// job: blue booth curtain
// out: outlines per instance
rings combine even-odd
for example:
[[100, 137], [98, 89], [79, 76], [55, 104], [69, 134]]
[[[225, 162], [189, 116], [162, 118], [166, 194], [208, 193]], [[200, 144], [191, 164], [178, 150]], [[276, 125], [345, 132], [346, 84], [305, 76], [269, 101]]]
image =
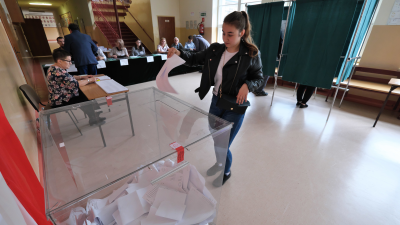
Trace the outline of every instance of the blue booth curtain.
[[274, 76], [276, 59], [277, 54], [279, 46], [281, 24], [284, 4], [284, 2], [276, 2], [274, 3], [268, 3], [256, 5], [252, 5], [248, 6], [248, 13], [251, 25], [252, 25], [252, 36], [254, 42], [260, 50], [264, 76]]
[[338, 64], [336, 68], [336, 71], [334, 77], [338, 77], [340, 71], [343, 63], [344, 62], [344, 58], [346, 55], [348, 51], [354, 32], [355, 29], [364, 3], [364, 0], [358, 0], [355, 12], [353, 16], [352, 23], [346, 39], [346, 41], [341, 54], [341, 57]]
[[357, 0], [296, 0], [296, 6], [295, 19], [293, 22], [293, 27], [288, 42], [287, 59], [284, 65], [284, 69], [281, 74], [284, 80], [311, 86], [331, 89], [332, 82], [350, 27], [357, 4]]
[[[378, 0], [365, 0], [364, 4], [366, 4], [365, 7], [364, 13], [361, 18], [359, 16], [360, 23], [358, 31], [354, 30], [351, 41], [353, 41], [353, 37], [354, 39], [354, 43], [351, 49], [349, 44], [347, 53], [345, 59], [357, 57], [362, 44], [364, 38], [368, 30], [368, 29], [370, 22], [372, 16], [377, 3], [378, 3]], [[352, 69], [354, 62], [355, 64], [356, 59], [351, 59], [347, 64], [346, 68], [344, 68], [346, 60], [345, 62], [344, 60], [341, 66], [340, 72], [338, 73], [339, 79], [337, 79], [337, 84], [341, 81], [348, 79], [351, 74]], [[342, 74], [343, 72], [343, 76], [341, 76]]]

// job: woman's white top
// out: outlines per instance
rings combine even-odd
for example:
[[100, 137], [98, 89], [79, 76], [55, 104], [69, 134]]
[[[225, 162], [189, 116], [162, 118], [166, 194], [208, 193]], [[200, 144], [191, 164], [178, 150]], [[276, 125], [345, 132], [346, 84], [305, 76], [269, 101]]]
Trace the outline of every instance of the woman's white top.
[[116, 48], [118, 47], [113, 47], [109, 53], [109, 55], [108, 53], [109, 57], [112, 57], [113, 55], [122, 56], [129, 56], [128, 52], [126, 48], [123, 48], [119, 50], [119, 49]]
[[224, 66], [232, 57], [238, 53], [239, 52], [230, 53], [226, 49], [221, 57], [219, 65], [217, 69], [217, 71], [214, 80], [215, 86], [214, 84], [213, 94], [217, 96], [218, 96], [219, 88], [220, 84], [221, 86], [222, 78], [222, 70]]
[[157, 49], [159, 50], [157, 51], [166, 52], [167, 52], [169, 48], [167, 44], [163, 47], [160, 45], [158, 45]]
[[99, 47], [97, 52], [98, 54], [98, 56], [103, 57], [104, 57], [104, 60], [107, 59], [107, 58], [103, 52]]

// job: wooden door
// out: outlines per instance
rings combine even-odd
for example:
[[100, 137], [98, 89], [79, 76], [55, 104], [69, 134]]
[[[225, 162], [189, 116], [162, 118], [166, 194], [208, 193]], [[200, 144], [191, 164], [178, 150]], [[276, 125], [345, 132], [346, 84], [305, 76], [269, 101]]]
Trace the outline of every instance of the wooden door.
[[51, 51], [42, 23], [40, 19], [25, 19], [25, 23], [21, 24], [25, 36], [28, 43], [33, 56], [35, 57], [40, 56], [51, 56]]
[[26, 41], [24, 37], [18, 35], [18, 31], [16, 28], [17, 25], [13, 25], [12, 22], [11, 17], [8, 13], [7, 15], [2, 5], [0, 3], [0, 18], [5, 29], [9, 40], [14, 51], [16, 57], [18, 61], [25, 78], [26, 82], [33, 87], [34, 87], [32, 70], [29, 69], [29, 65], [25, 65], [24, 61], [28, 61], [23, 59], [25, 54], [30, 55], [28, 50], [28, 52], [24, 51], [23, 53], [20, 48], [20, 44], [21, 44]]
[[160, 17], [159, 15], [158, 19], [159, 33], [160, 41], [162, 37], [166, 38], [168, 46], [171, 47], [172, 44], [174, 43], [173, 40], [175, 37], [175, 18], [173, 17]]

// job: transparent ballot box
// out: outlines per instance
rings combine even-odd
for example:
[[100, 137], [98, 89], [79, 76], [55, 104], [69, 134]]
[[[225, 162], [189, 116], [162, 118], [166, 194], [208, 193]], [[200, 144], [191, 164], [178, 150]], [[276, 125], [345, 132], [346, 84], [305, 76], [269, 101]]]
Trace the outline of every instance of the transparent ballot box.
[[40, 113], [40, 127], [42, 140], [46, 215], [53, 224], [74, 225], [118, 225], [175, 224], [179, 225], [200, 224], [216, 224], [217, 213], [222, 187], [223, 170], [225, 163], [232, 124], [154, 88], [148, 88], [138, 91], [114, 95], [110, 98], [100, 98], [82, 103], [45, 110]]

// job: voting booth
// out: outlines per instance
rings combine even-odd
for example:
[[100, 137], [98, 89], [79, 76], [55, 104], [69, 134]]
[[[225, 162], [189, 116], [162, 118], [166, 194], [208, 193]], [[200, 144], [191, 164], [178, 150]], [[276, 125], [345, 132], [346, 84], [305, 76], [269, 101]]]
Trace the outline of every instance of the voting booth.
[[[47, 218], [55, 224], [70, 225], [94, 224], [98, 225], [171, 224], [216, 224], [222, 186], [223, 169], [214, 174], [207, 174], [207, 170], [216, 164], [224, 167], [232, 124], [154, 88], [147, 89], [115, 95], [78, 104], [42, 111], [40, 115], [40, 127], [42, 140], [45, 199]], [[82, 108], [94, 110], [99, 123], [90, 125], [88, 116], [84, 114]]]

